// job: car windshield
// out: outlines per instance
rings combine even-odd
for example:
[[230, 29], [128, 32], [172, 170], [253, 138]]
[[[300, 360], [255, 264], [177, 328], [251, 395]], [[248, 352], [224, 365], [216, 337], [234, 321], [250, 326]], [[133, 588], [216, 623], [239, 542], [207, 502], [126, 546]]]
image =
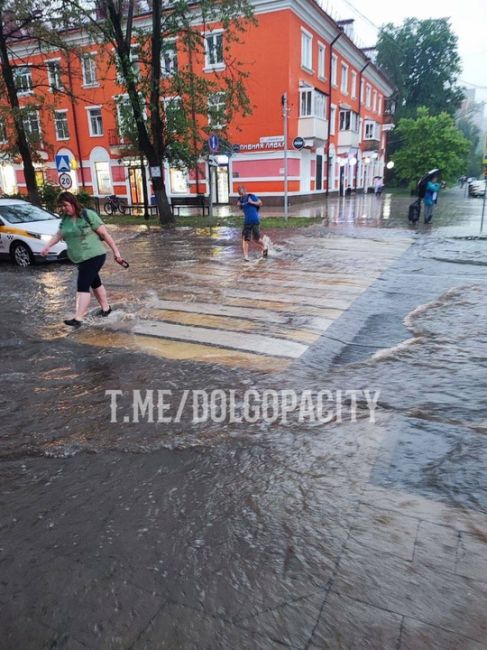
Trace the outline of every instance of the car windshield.
[[16, 224], [23, 223], [44, 221], [57, 219], [57, 217], [36, 206], [29, 204], [14, 204], [12, 205], [0, 205], [0, 216], [11, 224]]

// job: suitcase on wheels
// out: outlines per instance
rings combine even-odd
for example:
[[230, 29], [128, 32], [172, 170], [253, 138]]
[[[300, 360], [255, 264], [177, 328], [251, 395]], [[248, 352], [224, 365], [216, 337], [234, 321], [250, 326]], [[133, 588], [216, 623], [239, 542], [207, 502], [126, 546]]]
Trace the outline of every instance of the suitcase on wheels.
[[414, 223], [419, 220], [420, 216], [421, 207], [421, 203], [420, 199], [417, 199], [417, 200], [410, 204], [408, 212], [408, 220], [412, 223]]

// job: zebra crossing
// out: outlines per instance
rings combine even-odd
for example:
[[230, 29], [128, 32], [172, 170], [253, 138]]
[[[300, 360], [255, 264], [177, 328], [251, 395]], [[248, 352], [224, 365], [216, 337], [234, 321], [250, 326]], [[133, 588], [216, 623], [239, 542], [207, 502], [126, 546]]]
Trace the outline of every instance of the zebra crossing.
[[147, 302], [143, 315], [126, 326], [116, 328], [120, 337], [129, 335], [137, 348], [151, 354], [167, 358], [228, 365], [272, 372], [283, 369], [300, 357], [353, 302], [411, 243], [409, 239], [386, 241], [340, 237], [314, 239], [297, 234], [285, 254], [271, 251], [270, 258], [248, 264], [239, 258], [226, 255], [192, 261], [175, 269], [167, 287]]

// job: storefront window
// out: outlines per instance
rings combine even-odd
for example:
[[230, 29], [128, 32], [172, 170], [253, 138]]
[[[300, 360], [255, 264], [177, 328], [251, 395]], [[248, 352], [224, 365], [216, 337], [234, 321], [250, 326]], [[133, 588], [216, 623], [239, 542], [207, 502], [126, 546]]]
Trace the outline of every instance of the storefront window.
[[175, 194], [178, 193], [189, 193], [189, 186], [188, 181], [187, 172], [179, 169], [174, 168], [170, 168], [170, 175], [171, 193]]
[[95, 165], [96, 183], [97, 181], [98, 193], [101, 195], [108, 195], [112, 193], [111, 179], [110, 177], [109, 162], [96, 162]]

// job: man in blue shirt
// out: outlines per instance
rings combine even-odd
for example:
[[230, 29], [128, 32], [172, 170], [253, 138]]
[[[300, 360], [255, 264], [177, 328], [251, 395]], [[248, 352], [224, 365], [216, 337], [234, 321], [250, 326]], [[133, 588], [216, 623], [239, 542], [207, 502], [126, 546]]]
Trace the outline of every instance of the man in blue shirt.
[[256, 244], [262, 251], [262, 256], [267, 258], [268, 250], [263, 242], [260, 235], [260, 219], [258, 210], [262, 206], [262, 202], [256, 195], [247, 193], [244, 186], [239, 186], [238, 190], [239, 198], [237, 205], [244, 213], [244, 223], [242, 233], [242, 247], [245, 261], [249, 261], [248, 252], [249, 254], [249, 242], [253, 239]]
[[433, 205], [437, 202], [437, 198], [440, 188], [440, 184], [436, 181], [439, 179], [435, 176], [427, 183], [425, 193], [423, 200], [424, 206], [424, 223], [430, 223], [432, 218], [433, 212]]

